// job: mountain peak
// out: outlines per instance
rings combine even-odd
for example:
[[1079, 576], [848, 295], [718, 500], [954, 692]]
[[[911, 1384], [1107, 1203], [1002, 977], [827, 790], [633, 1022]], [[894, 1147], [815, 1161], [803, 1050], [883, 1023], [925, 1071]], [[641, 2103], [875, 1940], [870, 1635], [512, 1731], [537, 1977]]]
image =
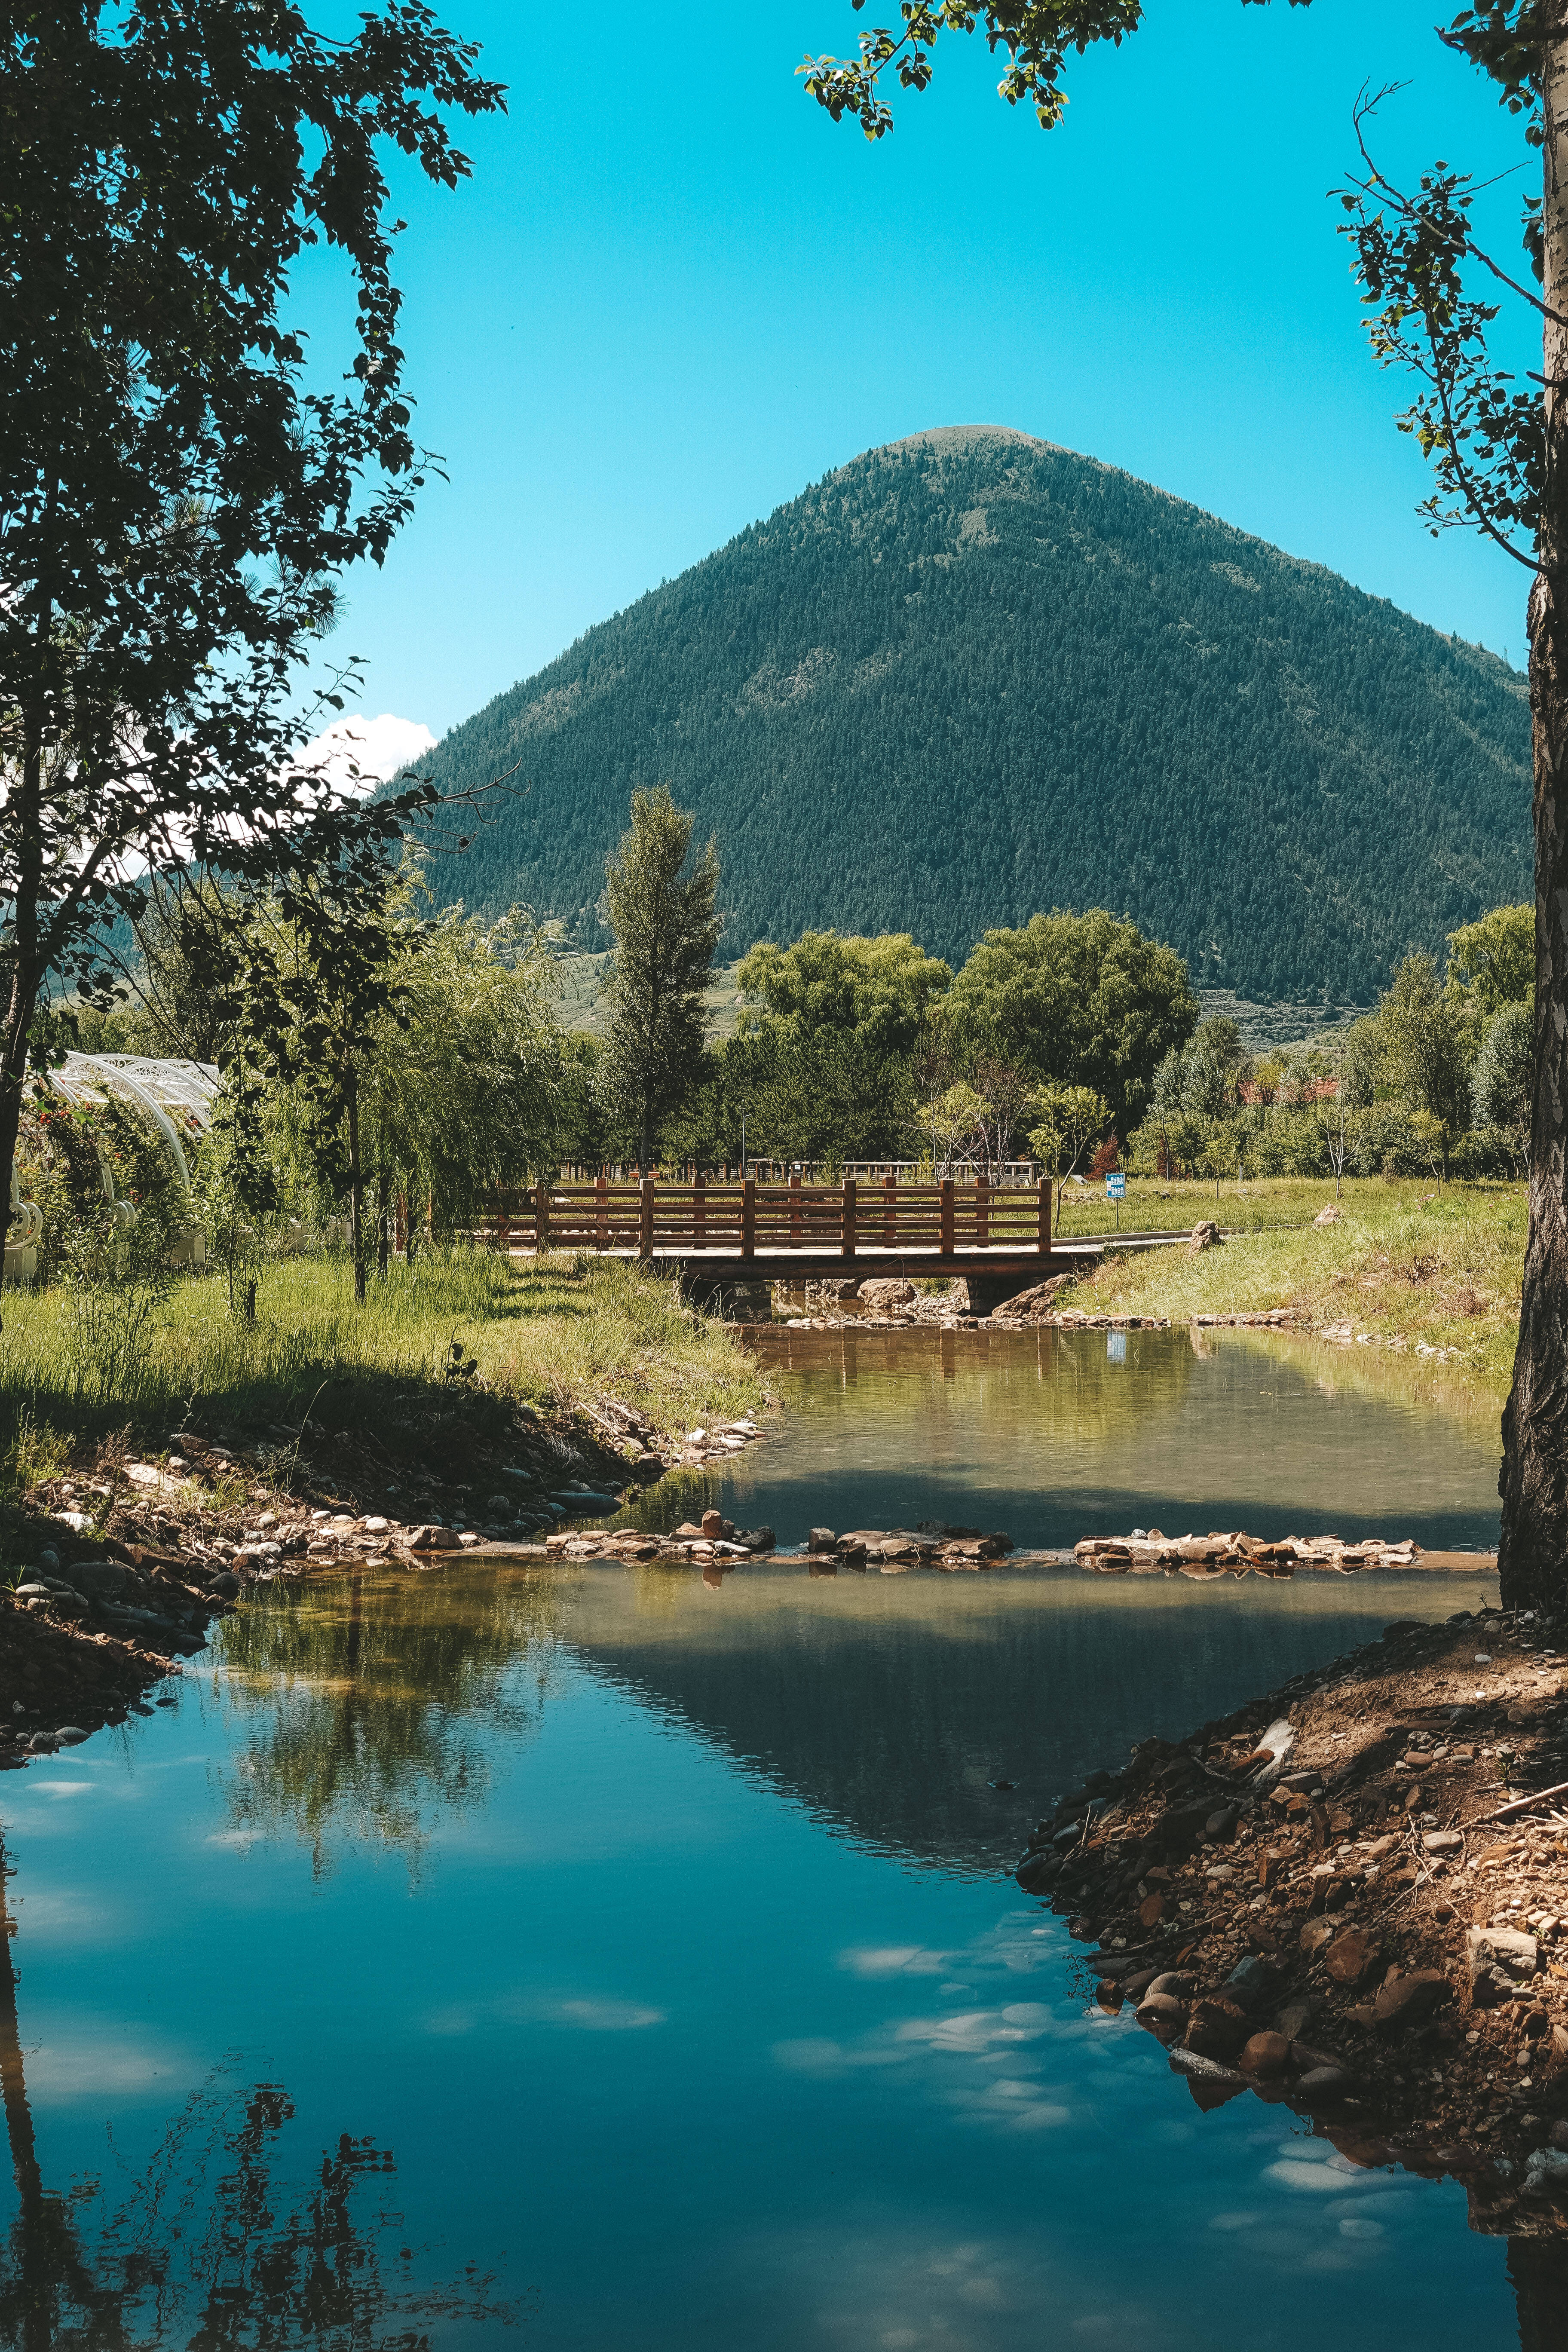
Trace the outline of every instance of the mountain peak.
[[954, 456], [1011, 445], [1036, 451], [1057, 451], [1060, 446], [1010, 426], [974, 423], [928, 428], [892, 442], [869, 454], [889, 454], [922, 448], [942, 456]]
[[1444, 933], [1531, 888], [1529, 714], [1523, 682], [1501, 662], [1120, 470], [1005, 425], [937, 426], [865, 454], [580, 641], [450, 734], [426, 765], [447, 789], [516, 770], [531, 789], [476, 841], [463, 876], [468, 903], [498, 912], [515, 900], [567, 919], [594, 947], [605, 858], [625, 828], [631, 789], [664, 781], [720, 842], [729, 954], [810, 928], [909, 931], [956, 963], [984, 933], [1059, 906], [1122, 911], [1187, 957], [1196, 982], [1256, 1000], [1371, 1000], [1412, 942], [1440, 950]]

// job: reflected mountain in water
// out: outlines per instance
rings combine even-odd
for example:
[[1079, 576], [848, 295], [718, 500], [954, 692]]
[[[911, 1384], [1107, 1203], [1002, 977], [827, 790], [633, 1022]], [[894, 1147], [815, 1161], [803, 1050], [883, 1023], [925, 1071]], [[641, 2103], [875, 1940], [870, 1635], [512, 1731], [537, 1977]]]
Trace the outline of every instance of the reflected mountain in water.
[[330, 1870], [334, 1838], [395, 1847], [416, 1874], [436, 1815], [481, 1806], [489, 1793], [492, 1734], [529, 1735], [548, 1688], [558, 1599], [551, 1583], [385, 1572], [286, 1587], [224, 1621], [215, 1647], [224, 1673], [218, 1697], [251, 1726], [225, 1788], [234, 1825], [263, 1836], [290, 1830], [309, 1842], [317, 1875]]
[[[1216, 1687], [1241, 1699], [1381, 1630], [1390, 1597], [1344, 1580], [1197, 1589], [1180, 1580], [1087, 1580], [1078, 1570], [994, 1570], [978, 1576], [816, 1574], [799, 1560], [743, 1566], [713, 1591], [695, 1570], [561, 1570], [560, 1634], [582, 1661], [698, 1733], [847, 1835], [906, 1860], [984, 1874], [1011, 1866], [1025, 1830], [1090, 1769], [1117, 1766], [1150, 1731], [1177, 1737], [1211, 1712]], [[1425, 1606], [1451, 1606], [1449, 1588], [1432, 1580]], [[1399, 1589], [1402, 1606], [1422, 1608], [1407, 1580]]]

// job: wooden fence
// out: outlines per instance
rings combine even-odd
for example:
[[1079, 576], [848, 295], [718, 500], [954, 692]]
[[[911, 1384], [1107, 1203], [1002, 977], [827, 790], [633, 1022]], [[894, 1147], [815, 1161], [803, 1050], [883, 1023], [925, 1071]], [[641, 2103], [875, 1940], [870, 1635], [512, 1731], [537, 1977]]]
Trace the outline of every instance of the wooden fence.
[[926, 1185], [847, 1180], [840, 1184], [722, 1182], [663, 1183], [651, 1179], [617, 1182], [602, 1178], [594, 1183], [563, 1184], [500, 1195], [475, 1234], [500, 1249], [595, 1251], [647, 1258], [709, 1255], [739, 1260], [797, 1250], [853, 1259], [860, 1253], [917, 1253], [944, 1257], [994, 1251], [1048, 1255], [1051, 1232], [1051, 1184], [1047, 1179], [1031, 1187], [957, 1184], [951, 1180]]

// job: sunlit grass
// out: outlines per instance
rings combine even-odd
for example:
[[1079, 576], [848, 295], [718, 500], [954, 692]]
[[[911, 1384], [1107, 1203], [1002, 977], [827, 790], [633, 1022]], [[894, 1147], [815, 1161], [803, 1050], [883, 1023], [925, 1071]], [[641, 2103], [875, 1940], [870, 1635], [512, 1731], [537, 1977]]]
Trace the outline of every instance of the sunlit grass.
[[[1190, 1231], [1199, 1221], [1215, 1220], [1226, 1230], [1256, 1231], [1308, 1223], [1324, 1205], [1337, 1201], [1332, 1178], [1259, 1177], [1238, 1182], [1234, 1175], [1216, 1181], [1212, 1178], [1168, 1180], [1129, 1175], [1120, 1213], [1121, 1232]], [[1345, 1178], [1337, 1202], [1347, 1216], [1357, 1202], [1382, 1215], [1398, 1202], [1415, 1208], [1428, 1196], [1484, 1198], [1510, 1196], [1521, 1188], [1499, 1184], [1439, 1187], [1434, 1178]], [[1079, 1185], [1069, 1180], [1062, 1193], [1057, 1228], [1065, 1237], [1113, 1233], [1117, 1227], [1116, 1204], [1106, 1199], [1103, 1183]]]
[[[1320, 1227], [1309, 1222], [1334, 1196], [1331, 1183], [1281, 1185], [1274, 1199], [1291, 1199], [1302, 1220], [1286, 1228], [1260, 1229], [1271, 1187], [1248, 1186], [1259, 1229], [1236, 1234], [1220, 1248], [1190, 1254], [1179, 1245], [1137, 1255], [1109, 1254], [1100, 1272], [1062, 1301], [1093, 1311], [1171, 1317], [1295, 1308], [1319, 1328], [1348, 1324], [1373, 1341], [1456, 1349], [1468, 1374], [1495, 1390], [1508, 1383], [1516, 1340], [1527, 1208], [1522, 1191], [1510, 1186], [1416, 1186], [1370, 1180], [1343, 1186], [1338, 1223]], [[1205, 1212], [1203, 1187], [1181, 1187], [1194, 1213], [1181, 1223], [1215, 1214], [1211, 1184]], [[1216, 1221], [1227, 1227], [1241, 1222], [1223, 1197]]]
[[662, 1430], [742, 1412], [756, 1403], [761, 1391], [752, 1363], [721, 1328], [682, 1307], [668, 1279], [615, 1262], [554, 1257], [523, 1267], [485, 1252], [429, 1254], [373, 1282], [363, 1308], [354, 1303], [351, 1269], [339, 1259], [284, 1259], [263, 1274], [253, 1323], [230, 1314], [226, 1283], [216, 1276], [183, 1279], [158, 1307], [135, 1361], [83, 1370], [69, 1289], [6, 1292], [0, 1343], [0, 1412], [7, 1427], [92, 1433], [132, 1423], [167, 1430], [186, 1414], [293, 1424], [325, 1390], [332, 1426], [370, 1423], [394, 1388], [448, 1386], [447, 1366], [475, 1360], [474, 1384], [545, 1410], [568, 1408], [610, 1395], [635, 1405]]

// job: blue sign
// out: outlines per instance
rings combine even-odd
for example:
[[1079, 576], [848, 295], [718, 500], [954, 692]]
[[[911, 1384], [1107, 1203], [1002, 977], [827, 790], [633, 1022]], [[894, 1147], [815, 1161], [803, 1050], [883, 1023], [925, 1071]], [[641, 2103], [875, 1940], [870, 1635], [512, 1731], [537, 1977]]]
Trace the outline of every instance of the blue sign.
[[1126, 1181], [1124, 1175], [1118, 1173], [1107, 1174], [1105, 1181], [1106, 1197], [1110, 1200], [1120, 1201], [1125, 1197]]

